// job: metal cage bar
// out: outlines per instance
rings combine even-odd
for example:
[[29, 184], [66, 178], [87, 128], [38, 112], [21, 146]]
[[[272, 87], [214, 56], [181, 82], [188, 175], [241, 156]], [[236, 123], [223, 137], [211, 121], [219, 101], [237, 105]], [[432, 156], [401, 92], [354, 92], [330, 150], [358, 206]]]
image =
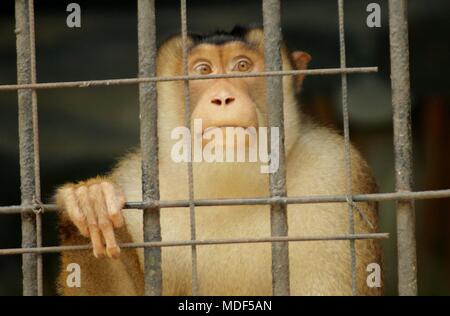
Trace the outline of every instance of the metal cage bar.
[[[248, 238], [230, 238], [222, 239], [200, 240], [191, 241], [191, 240], [145, 242], [139, 243], [124, 243], [118, 245], [122, 248], [156, 248], [167, 247], [190, 246], [195, 245], [199, 246], [206, 245], [244, 244], [253, 243], [307, 242], [310, 241], [330, 241], [355, 240], [378, 239], [389, 239], [389, 233], [371, 233], [369, 234], [355, 234], [351, 235], [347, 234], [341, 235], [317, 236], [300, 236], [278, 237]], [[56, 253], [64, 251], [74, 251], [89, 250], [93, 248], [89, 243], [84, 245], [62, 246], [53, 246], [37, 248], [20, 248], [0, 249], [0, 256], [5, 255], [16, 255], [26, 253]]]
[[[396, 190], [400, 192], [411, 192], [412, 180], [412, 146], [411, 123], [411, 108], [409, 62], [408, 24], [407, 19], [407, 0], [389, 0], [390, 47], [392, 98], [393, 114]], [[399, 295], [417, 295], [417, 265], [415, 231], [415, 219], [414, 202], [410, 200], [397, 201], [397, 236], [398, 258], [398, 285]]]
[[[185, 76], [188, 76], [188, 32], [187, 7], [186, 0], [180, 0], [181, 26], [183, 50], [183, 72]], [[195, 205], [193, 202], [194, 198], [194, 193], [193, 172], [192, 159], [187, 162], [188, 170], [188, 180], [190, 220], [190, 228], [191, 240], [196, 240], [196, 228]], [[193, 244], [191, 247], [191, 255], [192, 295], [199, 295], [197, 265], [197, 247]], [[187, 79], [183, 81], [184, 85], [185, 109], [185, 126], [190, 129], [191, 114], [191, 110], [189, 86], [189, 80]], [[192, 158], [192, 151], [190, 154]]]
[[371, 73], [378, 72], [378, 67], [353, 67], [351, 68], [333, 68], [313, 69], [297, 70], [275, 71], [247, 73], [223, 74], [176, 76], [166, 76], [116, 79], [96, 80], [61, 82], [55, 82], [28, 84], [18, 84], [0, 85], [0, 91], [12, 91], [20, 89], [49, 89], [72, 88], [86, 88], [100, 86], [109, 86], [135, 84], [150, 82], [179, 81], [190, 80], [203, 80], [225, 78], [237, 78], [260, 77], [282, 76], [305, 75], [311, 76], [314, 75], [335, 75], [345, 73], [349, 74], [364, 73]]
[[[170, 208], [189, 207], [191, 202], [196, 206], [214, 206], [237, 205], [266, 205], [276, 202], [280, 200], [287, 204], [336, 203], [348, 203], [347, 195], [315, 195], [311, 196], [270, 197], [240, 198], [216, 199], [194, 199], [193, 201], [185, 200], [164, 200], [145, 202], [134, 202], [130, 201], [125, 203], [124, 209], [141, 209], [152, 206], [158, 206], [161, 208]], [[384, 193], [362, 194], [352, 195], [352, 202], [387, 201], [417, 200], [450, 198], [450, 190], [436, 190], [434, 191], [398, 192]], [[46, 212], [54, 212], [58, 209], [55, 204], [31, 204], [25, 205], [0, 206], [0, 215], [16, 214], [28, 212], [32, 212], [37, 209], [41, 209]]]
[[[139, 83], [140, 120], [140, 139], [142, 166], [142, 198], [145, 203], [154, 200], [160, 200], [159, 187], [158, 143], [157, 126], [157, 113], [156, 82]], [[138, 39], [139, 61], [139, 77], [151, 77], [156, 75], [156, 21], [154, 0], [138, 0]], [[145, 295], [162, 295], [161, 248], [144, 248], [144, 271]], [[145, 208], [143, 216], [144, 242], [156, 242], [161, 241], [160, 208], [156, 205]]]
[[[343, 73], [341, 75], [342, 110], [343, 118], [344, 142], [344, 158], [346, 177], [347, 178], [346, 187], [348, 207], [348, 222], [349, 226], [348, 230], [349, 234], [354, 234], [355, 230], [354, 223], [354, 218], [352, 194], [352, 174], [351, 163], [350, 140], [349, 124], [348, 101], [348, 95], [347, 74]], [[344, 0], [338, 0], [339, 37], [340, 57], [340, 66], [344, 69], [346, 66], [346, 50], [345, 35], [344, 12]], [[352, 295], [357, 295], [356, 257], [355, 240], [349, 240], [351, 276], [351, 283]]]
[[[34, 168], [35, 176], [35, 201], [41, 201], [40, 169], [39, 137], [38, 118], [37, 93], [35, 89], [32, 89], [32, 96], [33, 121], [34, 147], [34, 160], [35, 170]], [[37, 82], [36, 58], [35, 23], [35, 19], [34, 0], [28, 0], [29, 8], [29, 19], [30, 41], [30, 59], [31, 81], [32, 85]], [[43, 258], [41, 254], [38, 254], [37, 259], [37, 296], [43, 296]], [[42, 208], [35, 208], [36, 220], [36, 239], [37, 247], [42, 247]]]
[[[40, 201], [39, 170], [39, 161], [36, 157], [38, 153], [37, 116], [37, 99], [35, 90], [18, 90], [19, 128], [19, 143], [21, 190], [21, 205], [27, 205]], [[16, 35], [17, 65], [17, 84], [34, 84], [36, 80], [34, 36], [34, 21], [33, 0], [15, 0]], [[37, 295], [42, 295], [42, 255], [30, 254], [22, 254], [23, 292], [24, 296]], [[34, 248], [41, 245], [41, 218], [32, 213], [21, 213], [22, 225], [22, 248]]]
[[[274, 155], [278, 155], [279, 165], [277, 171], [270, 173], [269, 179], [270, 189], [270, 195], [273, 197], [283, 197], [287, 196], [286, 187], [285, 154], [285, 147], [283, 101], [283, 86], [282, 77], [266, 77], [266, 88], [268, 109], [269, 135], [268, 147], [272, 159]], [[282, 42], [281, 27], [280, 0], [263, 0], [263, 13], [264, 35], [265, 57], [265, 71], [282, 71], [281, 46]], [[289, 248], [288, 243], [272, 243], [272, 277], [273, 295], [289, 295], [290, 291], [289, 282]], [[288, 236], [287, 204], [282, 201], [270, 203], [270, 210], [271, 236]], [[278, 152], [273, 151], [270, 147], [271, 143], [271, 129], [274, 127], [279, 129]]]

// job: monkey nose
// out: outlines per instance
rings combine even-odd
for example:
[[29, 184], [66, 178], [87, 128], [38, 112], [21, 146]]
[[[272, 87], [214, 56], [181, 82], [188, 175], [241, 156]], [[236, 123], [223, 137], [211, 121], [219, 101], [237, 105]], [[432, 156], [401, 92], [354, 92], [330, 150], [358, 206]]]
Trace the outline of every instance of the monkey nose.
[[235, 100], [235, 98], [230, 96], [226, 97], [216, 97], [212, 99], [211, 98], [211, 103], [219, 106], [224, 105], [228, 105], [234, 102]]

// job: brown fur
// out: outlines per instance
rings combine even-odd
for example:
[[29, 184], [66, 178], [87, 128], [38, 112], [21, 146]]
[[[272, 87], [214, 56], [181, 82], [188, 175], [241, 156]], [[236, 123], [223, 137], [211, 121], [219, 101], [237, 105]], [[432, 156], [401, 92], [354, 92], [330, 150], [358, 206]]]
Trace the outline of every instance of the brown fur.
[[[60, 273], [57, 281], [58, 285], [57, 289], [60, 294], [72, 296], [77, 295], [89, 296], [98, 295], [143, 295], [143, 275], [139, 265], [136, 249], [122, 249], [120, 258], [115, 260], [105, 258], [99, 259], [95, 258], [91, 250], [75, 252], [66, 252], [61, 256], [60, 267]], [[72, 223], [66, 218], [61, 216], [59, 222], [60, 237], [61, 241], [64, 245], [80, 245], [88, 243], [88, 239], [80, 235]], [[68, 273], [65, 268], [71, 263], [76, 263], [80, 265], [81, 273], [81, 288], [70, 288], [65, 286]], [[116, 229], [116, 236], [119, 243], [127, 243], [132, 242], [126, 228]]]
[[[293, 77], [283, 77], [286, 142], [287, 191], [289, 196], [346, 194], [346, 177], [343, 139], [336, 132], [317, 125], [309, 118], [301, 114], [295, 96], [296, 86]], [[259, 244], [198, 246], [198, 279], [200, 295], [272, 295], [271, 258], [271, 245]], [[63, 253], [59, 285], [63, 295], [141, 294], [143, 289], [142, 264], [143, 250], [123, 250], [119, 260], [97, 259], [89, 252]], [[294, 242], [289, 244], [291, 295], [351, 295], [350, 241], [318, 241], [313, 242]], [[183, 82], [159, 82], [157, 87], [159, 113], [158, 130], [160, 147], [159, 158], [161, 200], [188, 199], [187, 165], [170, 161], [171, 144], [170, 132], [173, 128], [184, 125]], [[259, 165], [254, 163], [211, 164], [194, 162], [194, 198], [227, 198], [268, 196], [268, 175], [259, 173]], [[197, 238], [202, 239], [270, 236], [270, 206], [196, 207]], [[288, 205], [289, 236], [313, 236], [348, 234], [348, 205], [343, 203]], [[191, 295], [191, 247], [162, 248], [163, 295]], [[107, 178], [122, 188], [128, 201], [141, 201], [141, 176], [140, 153], [127, 154]], [[382, 294], [382, 288], [371, 289], [366, 286], [366, 266], [373, 262], [381, 263], [379, 244], [375, 240], [356, 241], [358, 293], [362, 295]], [[162, 240], [190, 240], [190, 221], [188, 208], [161, 209]], [[157, 61], [157, 75], [162, 76], [182, 74], [180, 37], [175, 37], [164, 44], [159, 51]], [[357, 151], [352, 146], [351, 153], [353, 194], [376, 192], [376, 186], [368, 166]], [[117, 235], [121, 242], [142, 240], [142, 210], [125, 210], [126, 229], [117, 230]], [[259, 126], [267, 126], [264, 78], [252, 78], [252, 99], [256, 105]], [[377, 232], [377, 212], [375, 203], [356, 203], [376, 228], [372, 229], [365, 224], [355, 210], [355, 229], [357, 233]], [[82, 267], [82, 288], [74, 290], [64, 287], [66, 274], [65, 267], [69, 262], [78, 262]], [[66, 244], [87, 243], [63, 216], [61, 228], [61, 243]], [[261, 30], [256, 29], [247, 33], [247, 38], [258, 50], [259, 57], [263, 57], [263, 39]], [[283, 48], [283, 69], [294, 69], [287, 49]]]

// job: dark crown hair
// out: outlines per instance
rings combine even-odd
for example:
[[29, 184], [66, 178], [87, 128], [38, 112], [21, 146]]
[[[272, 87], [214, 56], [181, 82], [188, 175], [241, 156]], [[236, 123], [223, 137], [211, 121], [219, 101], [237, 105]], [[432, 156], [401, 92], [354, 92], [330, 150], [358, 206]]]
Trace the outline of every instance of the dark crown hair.
[[217, 45], [221, 45], [233, 41], [237, 41], [246, 42], [245, 37], [247, 33], [251, 28], [246, 26], [236, 25], [232, 30], [228, 32], [223, 30], [217, 30], [213, 32], [202, 34], [190, 34], [195, 46], [196, 45], [205, 43]]

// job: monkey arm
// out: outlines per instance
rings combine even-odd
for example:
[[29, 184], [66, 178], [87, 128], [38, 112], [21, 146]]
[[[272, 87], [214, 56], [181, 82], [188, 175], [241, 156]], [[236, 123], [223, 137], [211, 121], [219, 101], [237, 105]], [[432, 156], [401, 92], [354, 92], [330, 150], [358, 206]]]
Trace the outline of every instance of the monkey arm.
[[[59, 233], [61, 244], [66, 245], [84, 245], [90, 238], [93, 248], [93, 255], [88, 251], [68, 251], [61, 254], [61, 267], [58, 279], [58, 292], [63, 295], [143, 295], [143, 274], [136, 249], [120, 249], [118, 243], [131, 243], [133, 240], [126, 225], [122, 214], [125, 198], [122, 188], [109, 177], [97, 177], [75, 184], [70, 182], [58, 189], [55, 198], [57, 204], [60, 210], [59, 219]], [[81, 287], [70, 287], [66, 280], [71, 276], [66, 269], [72, 262], [80, 266]]]

